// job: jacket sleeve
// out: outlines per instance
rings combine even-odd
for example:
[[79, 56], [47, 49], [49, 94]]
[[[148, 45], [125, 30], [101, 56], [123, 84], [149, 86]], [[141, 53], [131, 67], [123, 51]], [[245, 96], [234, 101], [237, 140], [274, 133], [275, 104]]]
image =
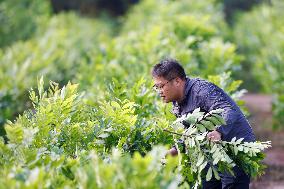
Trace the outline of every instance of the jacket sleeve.
[[240, 114], [237, 106], [229, 96], [221, 89], [215, 85], [211, 83], [208, 82], [200, 87], [198, 92], [198, 96], [200, 104], [200, 108], [207, 112], [208, 112], [215, 109], [219, 109], [219, 108], [224, 110], [221, 114], [226, 123], [226, 125], [222, 125], [217, 128], [216, 130], [221, 133], [222, 137], [221, 136], [222, 140], [230, 138], [230, 133], [235, 126], [234, 122], [235, 123], [239, 118]]

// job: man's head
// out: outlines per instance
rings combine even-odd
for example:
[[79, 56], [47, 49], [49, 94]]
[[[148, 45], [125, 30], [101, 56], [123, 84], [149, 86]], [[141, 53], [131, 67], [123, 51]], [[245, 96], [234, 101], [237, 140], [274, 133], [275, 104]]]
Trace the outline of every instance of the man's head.
[[152, 68], [152, 75], [155, 83], [153, 87], [158, 91], [164, 102], [180, 101], [183, 99], [184, 95], [184, 88], [186, 80], [186, 76], [185, 72], [183, 68], [178, 62], [179, 61], [172, 59], [168, 58], [162, 60]]

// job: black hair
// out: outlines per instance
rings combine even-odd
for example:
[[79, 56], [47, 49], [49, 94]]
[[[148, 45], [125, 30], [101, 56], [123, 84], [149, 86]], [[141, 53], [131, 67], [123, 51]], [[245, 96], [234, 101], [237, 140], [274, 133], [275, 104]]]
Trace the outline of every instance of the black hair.
[[180, 79], [185, 80], [186, 76], [184, 69], [177, 60], [170, 58], [167, 58], [163, 59], [157, 64], [153, 67], [152, 72], [152, 76], [155, 77], [162, 77], [168, 80], [171, 80], [177, 77], [182, 78]]

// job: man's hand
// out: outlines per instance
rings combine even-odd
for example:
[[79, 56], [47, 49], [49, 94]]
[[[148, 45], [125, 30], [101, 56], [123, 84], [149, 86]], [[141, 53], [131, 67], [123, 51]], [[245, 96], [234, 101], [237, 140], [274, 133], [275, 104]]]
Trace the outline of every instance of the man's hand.
[[217, 132], [219, 131], [213, 130], [215, 131], [212, 131], [207, 134], [207, 138], [212, 141], [217, 142], [215, 141], [220, 141], [221, 139], [221, 133]]
[[176, 148], [174, 147], [172, 147], [169, 151], [168, 149], [166, 156], [168, 155], [175, 156], [179, 153], [178, 152]]

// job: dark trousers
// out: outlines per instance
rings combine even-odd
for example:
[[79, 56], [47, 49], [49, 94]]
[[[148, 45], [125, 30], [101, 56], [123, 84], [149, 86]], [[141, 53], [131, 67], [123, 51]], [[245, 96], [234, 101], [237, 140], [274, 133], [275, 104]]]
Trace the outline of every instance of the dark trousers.
[[236, 166], [233, 169], [235, 176], [233, 176], [228, 173], [220, 173], [219, 175], [221, 179], [219, 180], [213, 178], [209, 181], [203, 180], [202, 183], [202, 188], [205, 189], [249, 189], [250, 178], [243, 170]]

